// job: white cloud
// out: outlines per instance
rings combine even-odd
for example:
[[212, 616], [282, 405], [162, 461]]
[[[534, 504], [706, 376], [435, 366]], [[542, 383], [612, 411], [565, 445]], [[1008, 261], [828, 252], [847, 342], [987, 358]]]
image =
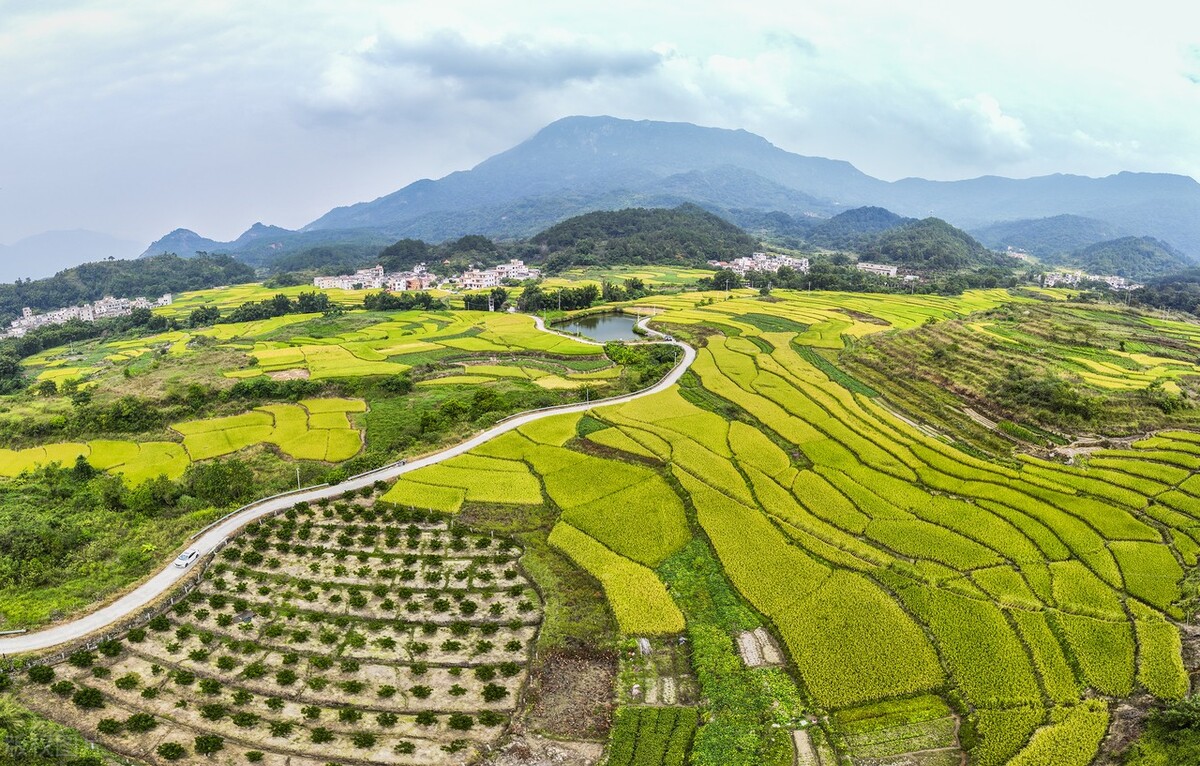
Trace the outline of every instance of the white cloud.
[[610, 0], [602, 5], [533, 2], [317, 0], [167, 4], [144, 0], [66, 0], [36, 4], [0, 3], [0, 243], [48, 229], [87, 227], [147, 239], [180, 225], [228, 238], [256, 219], [297, 227], [332, 207], [390, 192], [417, 178], [466, 168], [569, 113], [674, 120], [750, 130], [791, 151], [845, 159], [878, 176], [955, 178], [981, 174], [1108, 173], [1123, 169], [1200, 173], [1200, 59], [1193, 30], [1200, 28], [1200, 4], [1147, 0], [1137, 4], [1098, 0], [1083, 15], [1069, 5], [1023, 0], [1003, 4], [895, 3], [890, 0], [813, 0], [807, 3], [698, 0], [684, 13], [631, 0]]

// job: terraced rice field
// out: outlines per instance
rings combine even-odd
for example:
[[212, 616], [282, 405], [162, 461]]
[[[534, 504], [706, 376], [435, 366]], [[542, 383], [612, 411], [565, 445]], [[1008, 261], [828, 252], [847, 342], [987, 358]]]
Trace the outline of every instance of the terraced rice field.
[[[581, 360], [602, 353], [597, 346], [537, 330], [530, 316], [481, 312], [429, 312], [412, 311], [377, 314], [362, 328], [322, 337], [303, 336], [294, 326], [320, 318], [321, 314], [295, 314], [250, 322], [223, 324], [192, 330], [177, 330], [143, 338], [104, 343], [82, 349], [58, 348], [25, 359], [24, 364], [40, 380], [87, 382], [102, 373], [123, 367], [148, 354], [162, 353], [174, 358], [191, 354], [193, 341], [215, 341], [216, 347], [244, 353], [250, 361], [238, 367], [220, 370], [225, 377], [241, 379], [263, 376], [308, 378], [316, 380], [399, 374], [438, 355], [490, 356], [522, 354]], [[525, 376], [550, 389], [603, 385], [604, 376], [597, 371], [597, 379], [574, 378], [572, 373], [586, 370], [556, 372], [529, 367]]]
[[274, 445], [284, 454], [297, 459], [340, 462], [356, 455], [362, 448], [361, 432], [349, 424], [348, 414], [366, 411], [365, 401], [352, 399], [323, 398], [304, 400], [297, 404], [277, 404], [264, 406], [241, 415], [184, 422], [171, 427], [182, 436], [182, 442], [139, 442], [112, 440], [97, 440], [84, 443], [59, 443], [19, 450], [0, 449], [0, 476], [15, 476], [51, 462], [71, 467], [81, 455], [95, 468], [119, 474], [130, 484], [137, 484], [160, 475], [178, 479], [192, 462], [234, 453], [244, 448], [260, 444]]
[[[780, 294], [781, 303], [742, 297], [700, 306], [701, 295], [656, 299], [664, 326], [709, 323], [724, 332], [709, 338], [692, 370], [705, 390], [743, 413], [733, 422], [697, 406], [676, 391], [590, 412], [592, 424], [578, 442], [511, 434], [474, 451], [477, 456], [519, 462], [563, 513], [551, 540], [597, 577], [624, 629], [633, 634], [665, 630], [637, 615], [629, 604], [658, 599], [647, 580], [658, 557], [686, 541], [684, 516], [642, 491], [632, 469], [671, 474], [738, 591], [772, 622], [813, 701], [842, 721], [868, 716], [873, 706], [953, 690], [963, 710], [961, 723], [974, 733], [971, 755], [981, 764], [1042, 763], [1049, 751], [1063, 764], [1089, 764], [1109, 723], [1106, 698], [1122, 698], [1141, 687], [1162, 699], [1179, 699], [1189, 688], [1176, 627], [1179, 580], [1200, 554], [1200, 481], [1189, 478], [1200, 463], [1200, 438], [1186, 431], [1163, 434], [1127, 449], [1103, 451], [1084, 469], [1029, 459], [1014, 467], [971, 456], [918, 430], [798, 351], [893, 327], [908, 328], [994, 306], [1008, 297], [995, 291], [948, 299]], [[395, 501], [422, 505], [420, 484], [452, 491], [436, 473], [417, 471], [393, 488]], [[944, 762], [957, 762], [958, 742], [943, 714], [926, 727]], [[886, 748], [874, 736], [846, 739], [846, 752], [864, 762]], [[585, 441], [626, 457], [627, 466], [590, 462]], [[627, 540], [613, 531], [635, 517], [645, 536]], [[585, 523], [571, 514], [590, 503], [598, 509]], [[456, 493], [441, 509], [454, 510], [470, 498]]]
[[320, 766], [324, 764], [458, 764], [472, 758], [503, 731], [526, 678], [531, 648], [541, 617], [540, 599], [518, 563], [521, 551], [507, 541], [472, 534], [468, 529], [354, 495], [321, 507], [297, 506], [284, 516], [252, 525], [224, 549], [197, 589], [164, 616], [38, 675], [35, 671], [19, 693], [31, 708], [76, 728], [116, 752], [152, 763], [262, 763], [274, 766]]

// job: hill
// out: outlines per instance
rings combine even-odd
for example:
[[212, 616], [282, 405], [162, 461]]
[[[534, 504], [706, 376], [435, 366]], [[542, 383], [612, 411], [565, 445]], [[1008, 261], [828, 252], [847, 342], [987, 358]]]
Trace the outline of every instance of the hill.
[[861, 207], [841, 213], [817, 225], [808, 233], [807, 238], [811, 244], [821, 247], [841, 249], [854, 249], [864, 242], [864, 238], [911, 223], [916, 219], [906, 218], [879, 207]]
[[756, 241], [740, 229], [695, 205], [686, 204], [670, 209], [633, 208], [616, 211], [599, 211], [571, 218], [553, 226], [532, 238], [531, 243], [543, 249], [547, 266], [551, 270], [584, 265], [606, 265], [648, 263], [703, 266], [708, 259], [723, 260], [748, 255], [755, 249]]
[[862, 243], [856, 248], [866, 260], [894, 264], [921, 271], [951, 271], [995, 267], [1011, 267], [1013, 262], [1011, 258], [989, 250], [965, 232], [938, 218], [928, 218], [889, 229]]
[[1046, 265], [1063, 265], [1078, 268], [1091, 274], [1120, 276], [1132, 279], [1143, 279], [1160, 276], [1188, 269], [1196, 264], [1168, 244], [1150, 237], [1124, 237], [1118, 239], [1097, 243], [1063, 256], [1055, 256], [1045, 259]]
[[971, 234], [984, 244], [995, 249], [1003, 249], [1010, 246], [1039, 257], [1072, 252], [1090, 245], [1119, 237], [1123, 233], [1108, 222], [1076, 215], [1065, 214], [1046, 218], [1006, 221], [971, 230]]

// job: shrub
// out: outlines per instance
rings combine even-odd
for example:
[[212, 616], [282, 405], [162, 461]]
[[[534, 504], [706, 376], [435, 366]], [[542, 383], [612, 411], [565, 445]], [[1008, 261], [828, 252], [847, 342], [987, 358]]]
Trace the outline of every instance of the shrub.
[[273, 721], [269, 723], [271, 736], [276, 737], [285, 737], [290, 736], [294, 728], [294, 723], [286, 721]]
[[182, 745], [172, 742], [164, 742], [157, 747], [156, 752], [157, 755], [167, 761], [174, 761], [182, 759], [187, 754], [185, 749]]
[[238, 689], [233, 693], [232, 698], [235, 705], [244, 705], [248, 703], [253, 699], [253, 695], [248, 691], [244, 689]]
[[223, 749], [224, 745], [223, 738], [217, 735], [206, 734], [196, 736], [194, 742], [194, 748], [197, 754], [208, 756], [216, 753]]
[[54, 680], [56, 673], [52, 666], [44, 665], [34, 665], [28, 669], [27, 674], [30, 680], [36, 683], [43, 684], [50, 684]]
[[492, 681], [496, 676], [496, 672], [495, 668], [489, 665], [479, 665], [474, 670], [474, 674], [477, 679], [484, 682]]
[[431, 711], [425, 710], [418, 712], [415, 719], [418, 724], [425, 726], [431, 726], [436, 724], [438, 719], [437, 715]]
[[362, 718], [362, 714], [359, 710], [352, 708], [343, 708], [338, 711], [338, 718], [340, 722], [353, 724], [358, 722]]
[[426, 699], [432, 694], [432, 690], [430, 687], [422, 685], [417, 685], [410, 687], [410, 693], [418, 699]]
[[104, 698], [102, 693], [97, 689], [90, 687], [81, 687], [75, 690], [71, 697], [72, 703], [82, 709], [99, 709], [104, 707]]
[[108, 657], [114, 657], [121, 653], [123, 647], [119, 640], [111, 639], [101, 642], [97, 648], [101, 655]]
[[177, 670], [174, 675], [174, 680], [177, 685], [184, 686], [191, 686], [195, 681], [195, 675], [193, 672], [184, 670]]
[[165, 632], [169, 630], [171, 626], [170, 620], [164, 615], [159, 614], [147, 623], [148, 628], [156, 632]]
[[125, 722], [125, 726], [128, 731], [136, 733], [143, 733], [148, 732], [157, 727], [158, 722], [153, 715], [146, 713], [134, 713], [127, 718]]
[[231, 716], [231, 721], [237, 726], [241, 728], [250, 728], [256, 725], [259, 720], [259, 716], [253, 713], [246, 711], [240, 711]]
[[395, 745], [394, 750], [397, 754], [407, 755], [415, 753], [416, 748], [415, 744], [406, 740], [402, 740]]
[[258, 763], [264, 760], [264, 753], [261, 751], [247, 751], [245, 754], [246, 760], [251, 763]]
[[95, 655], [87, 651], [78, 651], [68, 656], [68, 663], [77, 668], [89, 668], [95, 663]]
[[140, 676], [135, 673], [129, 673], [115, 680], [114, 685], [119, 689], [125, 691], [130, 691], [136, 688], [140, 685]]
[[322, 744], [330, 742], [334, 740], [334, 734], [326, 728], [322, 727], [317, 727], [310, 731], [310, 739], [313, 744]]
[[297, 674], [291, 668], [285, 668], [277, 673], [275, 677], [276, 683], [282, 686], [288, 686], [294, 683], [297, 679]]
[[509, 661], [500, 663], [499, 670], [504, 677], [510, 678], [519, 674], [522, 666], [515, 662]]
[[316, 720], [322, 712], [320, 706], [310, 705], [311, 706], [306, 706], [301, 709], [302, 715], [309, 720]]
[[376, 720], [381, 727], [389, 728], [394, 726], [398, 722], [398, 718], [397, 714], [390, 712], [384, 712], [376, 715]]
[[358, 732], [352, 735], [351, 740], [355, 746], [362, 749], [366, 749], [375, 746], [377, 739], [375, 735], [369, 732]]
[[122, 724], [115, 719], [109, 718], [102, 718], [97, 723], [96, 728], [99, 733], [107, 735], [118, 735], [122, 729]]
[[284, 705], [284, 701], [277, 697], [271, 697], [264, 701], [266, 706], [269, 710], [277, 712], [283, 709]]
[[381, 698], [388, 699], [394, 696], [397, 690], [393, 685], [381, 685], [377, 691], [377, 695]]
[[468, 731], [474, 726], [474, 720], [472, 716], [461, 713], [454, 713], [449, 716], [448, 724], [451, 729], [462, 731]]
[[146, 636], [146, 629], [139, 627], [130, 630], [126, 635], [127, 640], [133, 643], [140, 643], [144, 641]]
[[147, 687], [141, 690], [140, 696], [145, 699], [151, 700], [157, 698], [159, 693], [159, 689], [155, 687]]
[[479, 713], [478, 720], [481, 725], [488, 726], [497, 726], [504, 723], [505, 717], [501, 714], [494, 711], [486, 710]]
[[505, 698], [509, 695], [509, 691], [505, 687], [492, 683], [488, 683], [482, 691], [482, 697], [487, 702], [496, 702]]
[[228, 715], [228, 709], [226, 705], [218, 703], [209, 703], [200, 707], [199, 712], [202, 717], [208, 720], [217, 721]]

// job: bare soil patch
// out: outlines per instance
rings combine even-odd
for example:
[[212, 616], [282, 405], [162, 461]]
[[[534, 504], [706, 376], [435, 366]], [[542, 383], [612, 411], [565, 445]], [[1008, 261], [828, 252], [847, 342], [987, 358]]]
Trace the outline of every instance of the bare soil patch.
[[528, 723], [531, 728], [553, 736], [577, 739], [599, 739], [606, 736], [610, 727], [613, 708], [613, 687], [617, 672], [617, 659], [614, 653], [583, 650], [556, 650], [547, 654], [535, 670], [531, 678], [529, 690], [530, 708]]

